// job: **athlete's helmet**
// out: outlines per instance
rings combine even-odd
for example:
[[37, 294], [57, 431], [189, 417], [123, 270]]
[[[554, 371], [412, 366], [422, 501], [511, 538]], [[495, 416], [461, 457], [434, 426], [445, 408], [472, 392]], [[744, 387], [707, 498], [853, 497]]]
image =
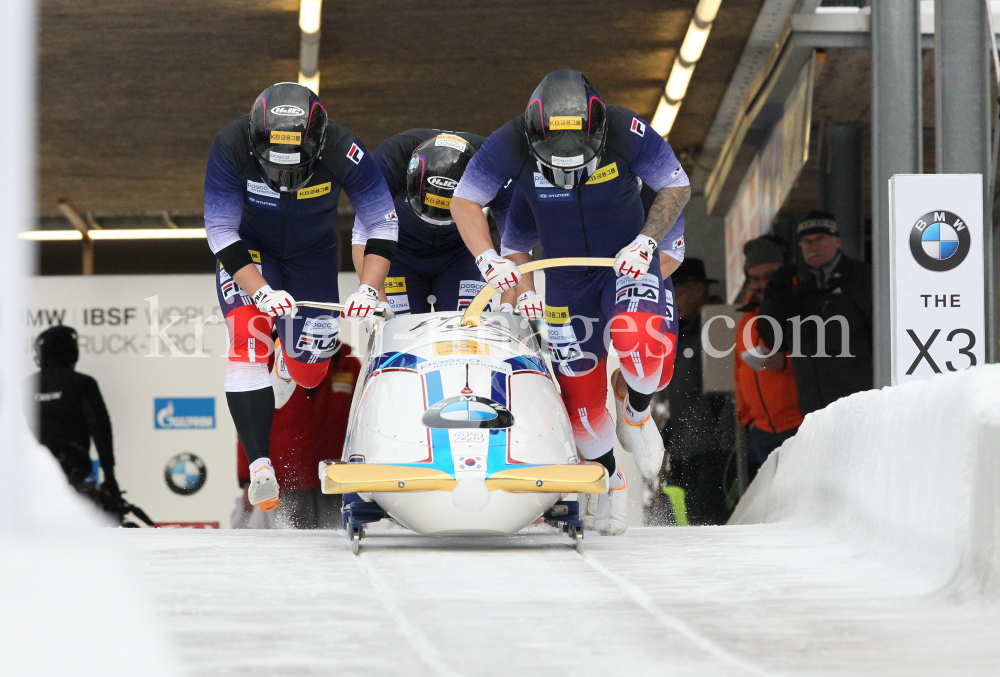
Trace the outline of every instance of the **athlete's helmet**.
[[407, 199], [412, 209], [422, 220], [435, 227], [448, 226], [454, 223], [450, 210], [453, 194], [475, 150], [467, 140], [453, 134], [443, 133], [420, 144], [412, 154], [407, 169], [406, 181]]
[[605, 145], [607, 125], [606, 107], [593, 86], [579, 71], [559, 70], [548, 73], [532, 94], [524, 115], [528, 143], [539, 170], [552, 185], [570, 188], [582, 184], [597, 168]]
[[62, 325], [56, 325], [39, 334], [34, 343], [34, 358], [36, 365], [43, 369], [52, 368], [71, 368], [79, 359], [78, 337], [76, 331], [70, 327]]
[[294, 192], [306, 184], [316, 169], [325, 142], [327, 119], [327, 113], [316, 95], [305, 86], [287, 82], [273, 85], [259, 95], [251, 110], [248, 132], [253, 156], [263, 180], [271, 189], [280, 192]]

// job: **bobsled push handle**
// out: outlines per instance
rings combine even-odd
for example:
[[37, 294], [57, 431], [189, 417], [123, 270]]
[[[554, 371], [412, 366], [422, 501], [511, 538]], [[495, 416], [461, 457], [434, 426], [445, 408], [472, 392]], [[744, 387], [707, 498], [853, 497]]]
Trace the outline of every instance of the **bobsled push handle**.
[[[343, 304], [339, 303], [316, 302], [312, 301], [297, 301], [296, 304], [303, 307], [310, 307], [340, 312], [342, 313], [344, 309]], [[373, 314], [380, 317], [384, 317], [386, 313], [384, 308], [376, 308], [373, 312]]]
[[[547, 268], [571, 266], [613, 267], [615, 258], [585, 257], [564, 257], [532, 261], [518, 266], [519, 270], [524, 273]], [[484, 309], [496, 292], [488, 283], [476, 296], [470, 304], [462, 318], [461, 325], [475, 327], [480, 326], [480, 316]]]

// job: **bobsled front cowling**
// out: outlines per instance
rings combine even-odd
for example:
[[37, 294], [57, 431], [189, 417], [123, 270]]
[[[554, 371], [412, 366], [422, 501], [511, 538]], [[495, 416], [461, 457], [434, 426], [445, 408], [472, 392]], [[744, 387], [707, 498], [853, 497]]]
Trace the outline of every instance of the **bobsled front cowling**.
[[533, 466], [575, 465], [579, 463], [564, 406], [528, 323], [515, 315], [484, 313], [481, 327], [460, 327], [460, 313], [437, 313], [402, 317], [376, 324], [367, 348], [362, 386], [356, 395], [342, 460], [351, 463], [410, 466], [431, 472], [450, 485], [448, 490], [370, 494], [398, 522], [422, 533], [511, 533], [531, 523], [560, 498], [562, 493], [546, 493], [535, 487], [532, 493], [490, 491], [480, 486], [496, 475], [493, 485], [511, 470]]

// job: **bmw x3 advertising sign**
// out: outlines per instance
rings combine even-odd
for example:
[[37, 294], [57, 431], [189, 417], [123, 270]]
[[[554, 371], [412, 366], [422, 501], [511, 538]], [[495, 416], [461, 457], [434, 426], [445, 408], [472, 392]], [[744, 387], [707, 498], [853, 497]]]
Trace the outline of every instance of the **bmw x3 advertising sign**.
[[889, 183], [891, 247], [890, 279], [891, 283], [892, 384], [930, 378], [937, 374], [963, 370], [984, 363], [985, 329], [983, 182], [981, 175], [927, 175], [894, 175]]

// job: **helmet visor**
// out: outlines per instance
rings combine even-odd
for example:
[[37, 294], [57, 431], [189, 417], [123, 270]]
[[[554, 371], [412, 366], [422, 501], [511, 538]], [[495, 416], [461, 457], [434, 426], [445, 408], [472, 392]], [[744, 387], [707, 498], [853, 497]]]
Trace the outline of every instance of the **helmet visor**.
[[319, 158], [315, 158], [310, 162], [294, 165], [277, 164], [262, 160], [255, 154], [259, 171], [264, 182], [273, 190], [277, 192], [294, 192], [305, 185], [309, 180], [314, 172]]
[[549, 182], [555, 186], [570, 189], [582, 184], [592, 175], [600, 161], [600, 157], [596, 157], [581, 167], [570, 169], [566, 169], [559, 167], [553, 167], [546, 164], [540, 160], [536, 160], [539, 171]]

